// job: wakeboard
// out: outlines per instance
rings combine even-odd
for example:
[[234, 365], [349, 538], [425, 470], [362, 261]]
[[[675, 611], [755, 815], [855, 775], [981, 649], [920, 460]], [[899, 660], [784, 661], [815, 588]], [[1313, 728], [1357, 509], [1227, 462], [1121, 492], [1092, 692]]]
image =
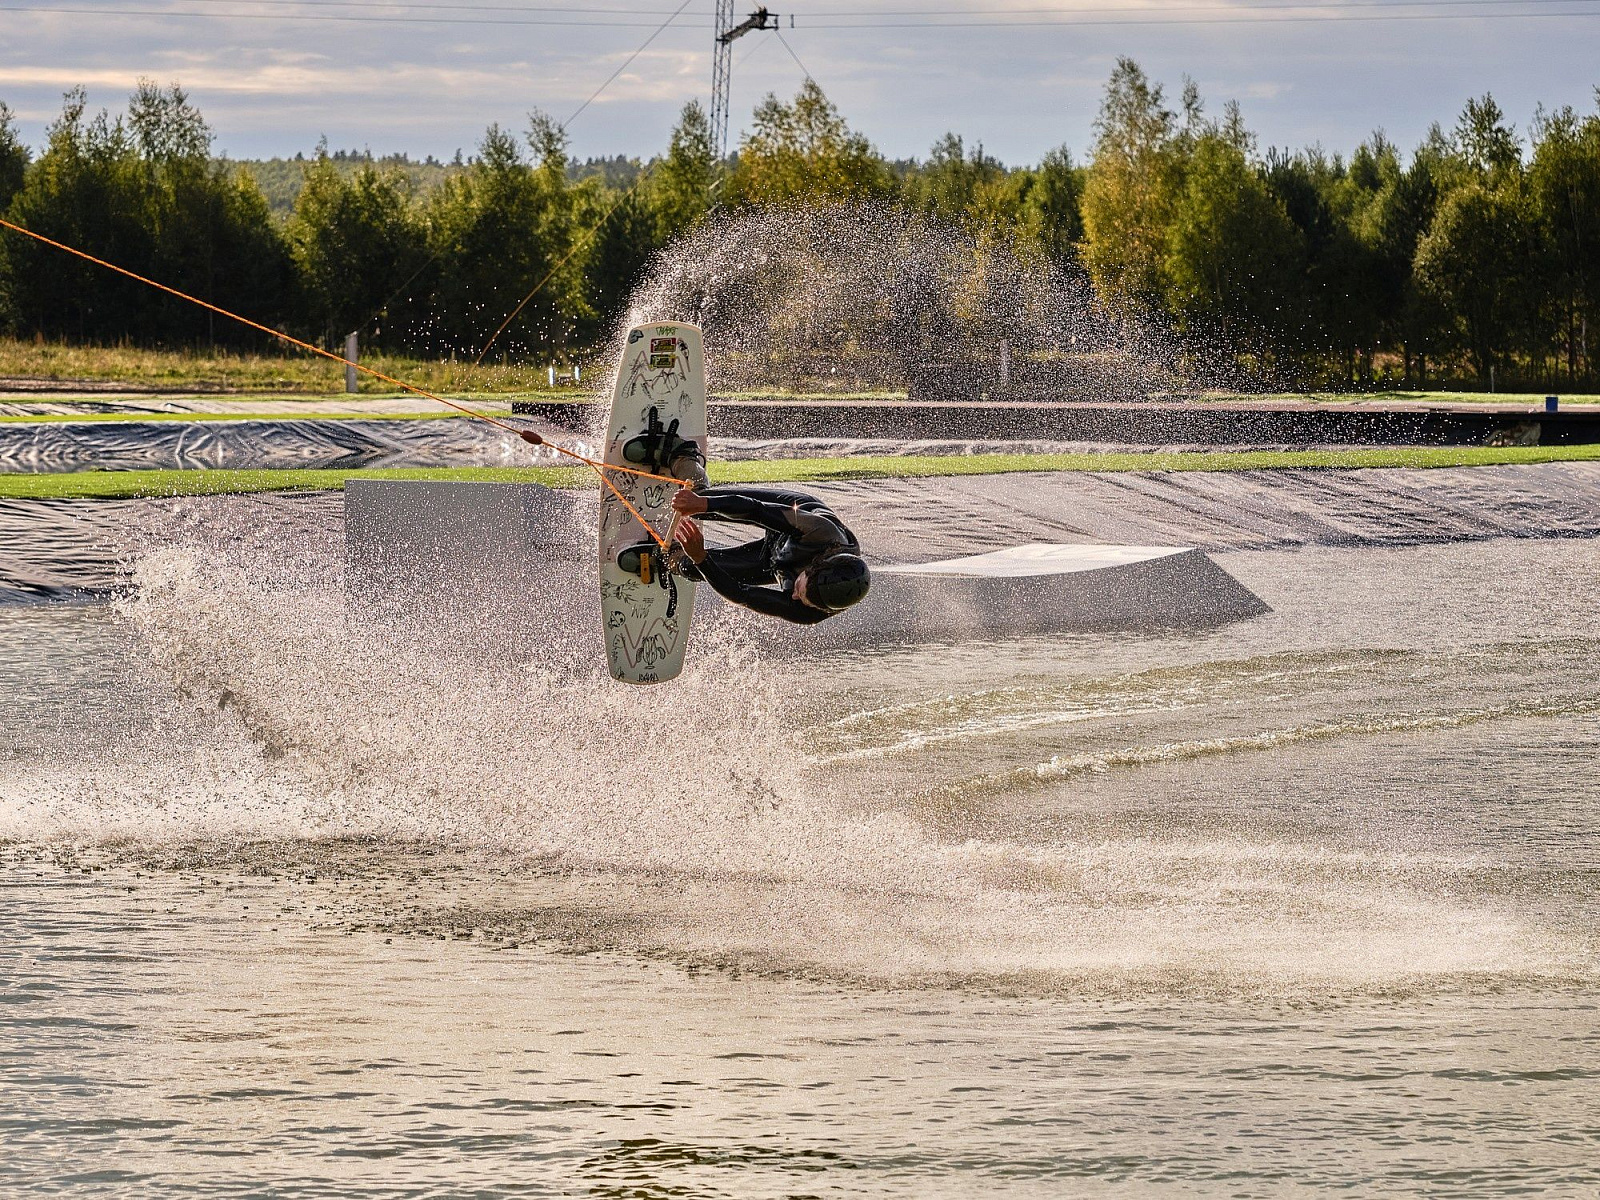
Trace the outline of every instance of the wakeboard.
[[[674, 516], [671, 504], [677, 485], [620, 471], [607, 471], [611, 487], [601, 484], [599, 508], [599, 567], [603, 633], [609, 669], [614, 679], [639, 685], [669, 681], [681, 673], [694, 608], [696, 583], [668, 570], [659, 547], [637, 518], [641, 517], [667, 540]], [[628, 331], [614, 389], [603, 460], [606, 464], [656, 471], [656, 465], [629, 460], [623, 452], [629, 442], [677, 422], [676, 434], [707, 451], [706, 386], [701, 329], [694, 325], [669, 323], [636, 326]]]

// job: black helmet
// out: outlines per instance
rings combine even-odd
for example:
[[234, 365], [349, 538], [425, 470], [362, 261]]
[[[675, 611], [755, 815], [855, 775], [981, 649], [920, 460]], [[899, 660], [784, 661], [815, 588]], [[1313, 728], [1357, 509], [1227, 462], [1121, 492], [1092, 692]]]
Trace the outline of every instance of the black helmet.
[[807, 569], [805, 593], [807, 601], [818, 608], [831, 613], [837, 613], [855, 604], [866, 596], [870, 583], [870, 574], [867, 564], [859, 555], [848, 552], [840, 552], [826, 556]]

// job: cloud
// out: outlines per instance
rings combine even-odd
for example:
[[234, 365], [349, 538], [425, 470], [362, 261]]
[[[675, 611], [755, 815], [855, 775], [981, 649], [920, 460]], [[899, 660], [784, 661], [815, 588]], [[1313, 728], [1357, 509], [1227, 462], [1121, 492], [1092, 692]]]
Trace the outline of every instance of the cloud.
[[[409, 62], [353, 64], [325, 55], [298, 53], [275, 55], [253, 63], [192, 50], [167, 56], [168, 62], [141, 70], [101, 66], [0, 66], [0, 87], [47, 87], [62, 91], [77, 85], [130, 91], [141, 75], [163, 82], [176, 81], [193, 93], [294, 98], [329, 96], [450, 95], [505, 96], [510, 80], [534, 70], [531, 64], [515, 63], [496, 68]], [[683, 94], [684, 84], [703, 68], [693, 54], [643, 56], [609, 86], [603, 100], [662, 100]], [[583, 100], [605, 76], [590, 63], [541, 70], [541, 94], [548, 99]]]
[[1255, 99], [1276, 99], [1293, 89], [1293, 84], [1273, 81], [1257, 81], [1245, 85], [1242, 89], [1237, 90], [1237, 97]]
[[[1432, 120], [1451, 120], [1465, 98], [1489, 90], [1522, 123], [1537, 103], [1591, 107], [1593, 23], [1556, 21], [1151, 25], [822, 29], [799, 11], [797, 26], [782, 33], [854, 127], [893, 157], [924, 153], [935, 138], [951, 129], [1009, 162], [1033, 162], [1052, 145], [1088, 146], [1104, 83], [1117, 56], [1131, 55], [1174, 95], [1184, 73], [1195, 77], [1212, 108], [1234, 97], [1263, 144], [1352, 146], [1379, 124], [1403, 144], [1420, 139]], [[83, 83], [96, 103], [120, 107], [139, 75], [186, 86], [218, 132], [220, 145], [240, 155], [308, 151], [325, 132], [334, 145], [366, 145], [443, 155], [476, 143], [490, 121], [516, 128], [534, 106], [563, 118], [591, 95], [651, 32], [647, 28], [299, 23], [278, 20], [114, 19], [10, 13], [0, 52], [0, 96], [19, 112], [25, 136], [37, 144], [65, 89]], [[708, 95], [712, 38], [700, 17], [694, 25], [668, 27], [585, 111], [572, 130], [580, 154], [659, 152], [684, 101]], [[733, 81], [733, 136], [763, 94], [792, 95], [801, 72], [771, 33], [740, 41]], [[1169, 0], [946, 0], [940, 5], [980, 19], [1002, 8], [1094, 6], [1118, 14], [1170, 13]], [[873, 8], [915, 10], [926, 0], [877, 0]], [[1242, 8], [1246, 0], [1193, 0]]]

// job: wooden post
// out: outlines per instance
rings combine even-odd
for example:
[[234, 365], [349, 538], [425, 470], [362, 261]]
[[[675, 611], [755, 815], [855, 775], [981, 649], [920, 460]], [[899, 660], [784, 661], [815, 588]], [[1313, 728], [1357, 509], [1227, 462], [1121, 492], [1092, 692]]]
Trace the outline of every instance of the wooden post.
[[358, 336], [357, 332], [350, 332], [345, 339], [344, 356], [347, 361], [345, 368], [345, 393], [354, 394], [358, 392], [358, 374], [355, 364], [358, 360]]

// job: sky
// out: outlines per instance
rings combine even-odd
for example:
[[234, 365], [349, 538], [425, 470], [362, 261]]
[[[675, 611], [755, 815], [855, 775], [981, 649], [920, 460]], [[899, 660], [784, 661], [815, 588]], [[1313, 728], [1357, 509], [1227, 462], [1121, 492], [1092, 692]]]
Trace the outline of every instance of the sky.
[[[1283, 0], [855, 0], [771, 0], [781, 33], [751, 33], [733, 45], [732, 143], [765, 93], [791, 96], [809, 71], [856, 129], [890, 158], [921, 157], [948, 130], [1011, 165], [1034, 162], [1056, 145], [1086, 159], [1104, 84], [1118, 56], [1131, 56], [1176, 100], [1185, 74], [1195, 80], [1212, 114], [1234, 99], [1262, 145], [1347, 152], [1377, 129], [1408, 149], [1437, 121], [1450, 127], [1466, 99], [1489, 91], [1524, 134], [1539, 105], [1593, 110], [1600, 77], [1600, 0], [1312, 0], [1293, 8]], [[448, 157], [472, 152], [489, 122], [520, 131], [536, 106], [565, 122], [577, 157], [659, 154], [685, 102], [709, 97], [714, 0], [639, 0], [349, 0], [0, 0], [7, 32], [0, 46], [0, 98], [15, 111], [24, 139], [37, 147], [69, 86], [86, 86], [91, 106], [120, 109], [139, 76], [187, 88], [217, 133], [216, 150], [237, 158], [308, 153], [325, 137], [330, 147]]]

